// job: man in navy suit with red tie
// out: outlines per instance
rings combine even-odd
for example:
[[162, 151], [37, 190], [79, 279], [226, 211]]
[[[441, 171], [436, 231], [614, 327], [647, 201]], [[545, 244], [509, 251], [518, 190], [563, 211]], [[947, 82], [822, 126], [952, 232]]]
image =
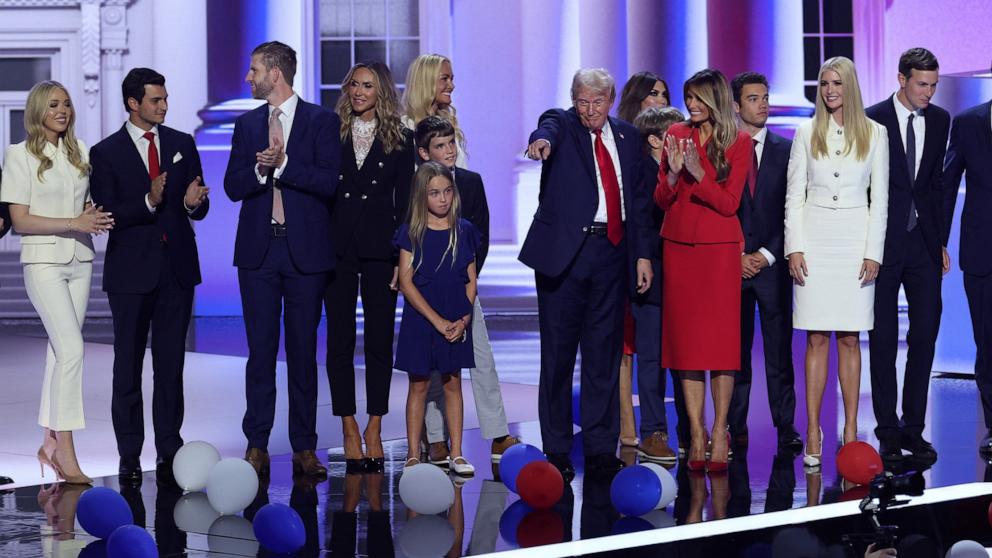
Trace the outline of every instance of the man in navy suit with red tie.
[[335, 259], [331, 242], [329, 205], [336, 189], [340, 159], [340, 121], [336, 114], [299, 98], [291, 88], [296, 71], [296, 53], [288, 45], [274, 41], [261, 44], [253, 51], [246, 79], [254, 97], [267, 102], [236, 119], [232, 148], [223, 186], [230, 200], [241, 203], [234, 258], [238, 271], [249, 354], [246, 370], [247, 407], [242, 426], [247, 440], [246, 458], [263, 478], [269, 473], [268, 441], [274, 420], [276, 395], [275, 372], [280, 333], [280, 315], [284, 318], [289, 398], [289, 433], [294, 473], [325, 477], [326, 469], [316, 456], [317, 328], [320, 320], [322, 299]]
[[[939, 65], [934, 53], [922, 48], [912, 48], [901, 55], [898, 67], [899, 90], [893, 95], [866, 109], [866, 115], [887, 128], [890, 165], [888, 191], [888, 212], [883, 263], [877, 276], [874, 303], [874, 328], [869, 333], [869, 345], [873, 408], [877, 423], [875, 433], [879, 440], [879, 453], [886, 463], [893, 464], [903, 460], [902, 450], [909, 451], [915, 464], [929, 466], [937, 460], [937, 452], [923, 437], [929, 385], [942, 309], [941, 292], [942, 274], [948, 272], [950, 264], [946, 249], [947, 240], [941, 208], [943, 163], [951, 118], [944, 109], [930, 102], [937, 88]], [[904, 288], [909, 309], [909, 329], [906, 336], [907, 354], [903, 385], [901, 419], [897, 413], [897, 376], [896, 365], [899, 333], [898, 304], [900, 285]]]
[[123, 127], [90, 149], [90, 191], [95, 204], [115, 214], [115, 226], [108, 239], [103, 276], [103, 289], [107, 292], [114, 323], [113, 391], [111, 408], [120, 459], [119, 479], [132, 484], [141, 481], [140, 455], [144, 439], [144, 430], [141, 375], [148, 334], [152, 329], [153, 395], [153, 422], [158, 463], [171, 471], [171, 460], [183, 443], [180, 433], [184, 411], [182, 379], [186, 336], [191, 317], [194, 289], [201, 281], [195, 237], [190, 221], [204, 219], [209, 208], [208, 189], [203, 185], [200, 159], [192, 136], [162, 125], [169, 107], [164, 77], [150, 68], [132, 68], [122, 83], [122, 99], [130, 117]]
[[[543, 161], [538, 207], [518, 259], [535, 270], [541, 342], [541, 364], [539, 386], [539, 414], [543, 447], [549, 459], [567, 478], [575, 474], [569, 456], [572, 446], [572, 382], [577, 349], [581, 349], [581, 423], [587, 473], [612, 475], [624, 465], [615, 455], [619, 432], [618, 378], [622, 347], [625, 290], [628, 281], [636, 282], [639, 293], [649, 289], [653, 273], [646, 249], [646, 235], [659, 233], [650, 229], [651, 192], [639, 187], [638, 172], [641, 148], [638, 130], [626, 122], [607, 116], [615, 98], [615, 80], [603, 69], [582, 69], [574, 75], [571, 90], [573, 106], [570, 110], [552, 109], [541, 115], [537, 129], [531, 135], [527, 153], [530, 158]], [[636, 277], [628, 277], [629, 258], [635, 258]]]
[[980, 394], [987, 432], [979, 444], [979, 454], [992, 464], [992, 259], [988, 250], [992, 243], [992, 185], [992, 100], [970, 108], [955, 116], [952, 123], [943, 171], [943, 237], [945, 241], [949, 236], [959, 184], [964, 174], [966, 181], [966, 193], [962, 212], [959, 257], [973, 327], [976, 349], [975, 377]]

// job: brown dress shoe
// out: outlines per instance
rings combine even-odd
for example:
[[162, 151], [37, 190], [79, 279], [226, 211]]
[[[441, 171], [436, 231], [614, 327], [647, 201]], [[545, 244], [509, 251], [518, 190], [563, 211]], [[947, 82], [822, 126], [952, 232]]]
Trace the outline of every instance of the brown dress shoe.
[[508, 435], [500, 442], [493, 440], [491, 447], [491, 462], [497, 465], [500, 461], [503, 453], [512, 446], [520, 443], [519, 439], [511, 435]]
[[431, 464], [442, 467], [449, 467], [449, 458], [450, 454], [447, 442], [442, 441], [440, 442], [435, 442], [430, 444], [429, 449], [429, 460]]
[[268, 452], [265, 451], [258, 448], [249, 448], [246, 453], [245, 459], [254, 469], [259, 476], [267, 477], [270, 472], [270, 460]]
[[327, 477], [327, 469], [319, 460], [313, 450], [302, 450], [304, 451], [294, 452], [292, 459], [294, 475], [299, 474], [310, 476], [323, 477]]
[[665, 464], [674, 464], [676, 460], [676, 454], [669, 445], [667, 433], [659, 431], [654, 431], [646, 440], [642, 441], [638, 448], [638, 454], [642, 460]]

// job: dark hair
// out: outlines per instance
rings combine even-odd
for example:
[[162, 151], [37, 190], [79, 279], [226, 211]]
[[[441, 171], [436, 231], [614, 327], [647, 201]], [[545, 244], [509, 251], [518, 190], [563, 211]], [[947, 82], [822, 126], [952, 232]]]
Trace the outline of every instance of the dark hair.
[[898, 72], [909, 79], [912, 70], [927, 71], [938, 71], [939, 65], [936, 56], [931, 52], [924, 48], [917, 47], [905, 51], [900, 57], [898, 65]]
[[285, 44], [278, 41], [270, 41], [258, 45], [252, 52], [252, 56], [261, 55], [266, 70], [270, 70], [274, 67], [279, 68], [287, 84], [292, 86], [296, 71], [297, 62], [296, 53], [292, 48]]
[[456, 132], [454, 126], [447, 120], [438, 116], [428, 116], [419, 122], [416, 127], [415, 134], [415, 142], [417, 147], [429, 150], [431, 140], [440, 137], [454, 136]]
[[652, 107], [641, 112], [635, 119], [633, 123], [640, 133], [645, 153], [650, 152], [651, 147], [647, 142], [648, 137], [652, 135], [660, 139], [662, 139], [667, 130], [671, 125], [685, 120], [685, 116], [678, 108], [672, 107]]
[[662, 95], [670, 106], [670, 96], [668, 84], [661, 77], [651, 72], [643, 71], [634, 74], [629, 78], [623, 88], [617, 110], [617, 116], [621, 119], [632, 123], [640, 111], [641, 102], [650, 94], [656, 82], [661, 82], [664, 86], [665, 90]]
[[128, 98], [134, 98], [140, 105], [145, 94], [145, 85], [154, 85], [165, 86], [165, 78], [153, 69], [140, 67], [131, 69], [124, 79], [121, 86], [122, 90], [123, 103], [126, 111], [130, 113], [131, 109], [128, 105]]
[[766, 77], [762, 74], [748, 71], [737, 74], [731, 82], [731, 89], [734, 102], [740, 104], [743, 85], [756, 84], [764, 85], [767, 90], [769, 85]]

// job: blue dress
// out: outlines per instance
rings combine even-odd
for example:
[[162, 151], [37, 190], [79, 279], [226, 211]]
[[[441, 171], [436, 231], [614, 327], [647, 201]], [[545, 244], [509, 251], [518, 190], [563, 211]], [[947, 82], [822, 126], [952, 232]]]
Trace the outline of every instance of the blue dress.
[[[449, 231], [427, 229], [424, 234], [422, 251], [415, 252], [413, 282], [429, 305], [446, 320], [453, 321], [472, 314], [473, 305], [466, 295], [466, 285], [469, 281], [468, 266], [474, 261], [480, 238], [478, 231], [469, 221], [460, 218], [456, 261], [452, 267], [452, 253], [445, 253], [449, 242]], [[395, 368], [415, 376], [426, 377], [434, 370], [448, 373], [475, 366], [471, 328], [466, 328], [465, 340], [450, 343], [435, 329], [431, 323], [410, 304], [405, 302], [396, 349]], [[403, 223], [396, 232], [394, 243], [398, 249], [414, 252], [409, 235], [409, 224]]]

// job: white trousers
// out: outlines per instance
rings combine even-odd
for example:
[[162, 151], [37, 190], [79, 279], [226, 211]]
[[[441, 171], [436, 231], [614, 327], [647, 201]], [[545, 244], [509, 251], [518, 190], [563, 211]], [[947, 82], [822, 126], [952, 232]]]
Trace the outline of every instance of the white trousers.
[[38, 421], [41, 426], [57, 431], [79, 430], [85, 427], [82, 396], [82, 371], [84, 348], [81, 330], [88, 304], [92, 270], [92, 262], [81, 262], [74, 258], [69, 264], [57, 264], [39, 263], [24, 265], [24, 278], [27, 293], [43, 324], [49, 339], [47, 350]]
[[[469, 370], [482, 438], [491, 440], [508, 434], [508, 426], [492, 349], [479, 297], [476, 295], [471, 326], [474, 356], [476, 367]], [[431, 443], [445, 440], [445, 427], [443, 414], [444, 402], [443, 388], [439, 372], [432, 372], [428, 392], [425, 419], [427, 439]]]

